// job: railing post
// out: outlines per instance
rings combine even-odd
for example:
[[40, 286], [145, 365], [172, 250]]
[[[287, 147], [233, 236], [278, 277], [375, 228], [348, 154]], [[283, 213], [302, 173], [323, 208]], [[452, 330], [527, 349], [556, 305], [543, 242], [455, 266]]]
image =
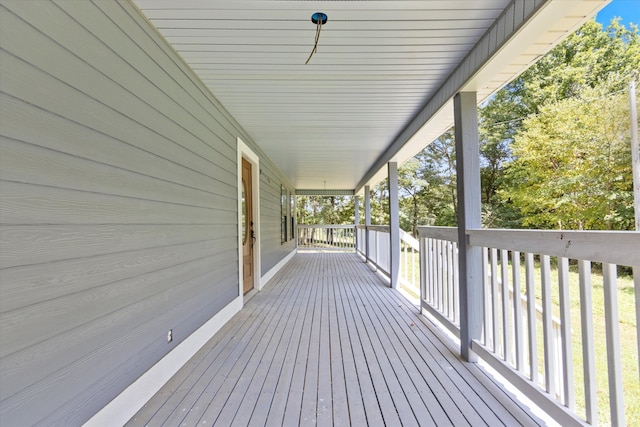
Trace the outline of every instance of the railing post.
[[477, 357], [471, 351], [471, 341], [480, 338], [481, 331], [482, 289], [482, 252], [480, 247], [470, 247], [466, 229], [481, 228], [481, 199], [478, 128], [477, 113], [477, 98], [475, 92], [462, 92], [455, 95], [454, 100], [454, 112], [457, 182], [458, 216], [459, 270], [459, 298], [461, 355], [467, 361], [476, 361]]
[[354, 216], [355, 232], [354, 230], [355, 236], [355, 241], [356, 253], [358, 250], [358, 226], [360, 221], [359, 206], [359, 197], [356, 195], [354, 195]]
[[388, 162], [389, 195], [390, 233], [390, 263], [389, 267], [390, 281], [390, 286], [395, 289], [398, 283], [400, 264], [400, 241], [399, 210], [398, 168], [396, 162]]
[[371, 224], [371, 219], [370, 196], [370, 186], [365, 184], [364, 191], [365, 218], [365, 263], [369, 260], [370, 256], [369, 245], [369, 228], [368, 228]]

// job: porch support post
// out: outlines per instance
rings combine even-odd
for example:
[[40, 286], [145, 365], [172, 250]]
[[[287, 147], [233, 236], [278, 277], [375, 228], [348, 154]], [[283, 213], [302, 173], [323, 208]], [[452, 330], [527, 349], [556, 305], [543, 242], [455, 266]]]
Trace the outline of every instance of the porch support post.
[[359, 200], [359, 196], [355, 195], [354, 198], [354, 222], [356, 226], [359, 225], [360, 221], [360, 214], [359, 209], [360, 205]]
[[390, 284], [393, 289], [397, 288], [399, 276], [400, 259], [399, 208], [398, 169], [397, 162], [388, 162], [388, 169], [389, 193], [390, 234]]
[[477, 107], [477, 98], [475, 92], [461, 92], [454, 95], [454, 116], [456, 159], [458, 211], [457, 215], [459, 255], [459, 303], [461, 354], [464, 359], [470, 362], [476, 362], [477, 356], [471, 352], [471, 343], [473, 339], [479, 339], [481, 334], [482, 292], [482, 253], [480, 247], [470, 247], [466, 229], [481, 228], [481, 198]]
[[364, 195], [365, 217], [365, 259], [366, 257], [365, 263], [369, 260], [370, 253], [369, 250], [369, 228], [368, 228], [371, 224], [371, 218], [370, 195], [370, 186], [365, 184], [364, 191]]
[[356, 253], [357, 251], [359, 246], [358, 231], [358, 226], [360, 222], [359, 205], [359, 197], [358, 195], [354, 195], [354, 217], [355, 231]]

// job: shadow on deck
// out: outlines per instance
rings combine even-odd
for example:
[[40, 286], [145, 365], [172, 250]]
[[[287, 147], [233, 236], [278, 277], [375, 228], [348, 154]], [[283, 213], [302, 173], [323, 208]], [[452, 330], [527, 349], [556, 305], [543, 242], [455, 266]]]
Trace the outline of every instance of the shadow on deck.
[[459, 426], [538, 425], [542, 423], [500, 388], [476, 365], [462, 362], [418, 310], [396, 291], [391, 289], [354, 253], [302, 253], [295, 256], [284, 269], [211, 339], [127, 424], [133, 426], [257, 425], [292, 426], [298, 425], [409, 426], [416, 425]]

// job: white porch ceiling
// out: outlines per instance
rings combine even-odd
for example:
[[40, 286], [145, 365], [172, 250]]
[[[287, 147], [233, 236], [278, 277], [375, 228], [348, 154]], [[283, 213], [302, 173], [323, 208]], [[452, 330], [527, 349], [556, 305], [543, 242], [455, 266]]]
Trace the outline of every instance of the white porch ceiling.
[[[399, 0], [395, 1], [197, 0], [133, 0], [139, 8], [296, 188], [355, 189], [364, 179], [377, 181], [375, 161], [393, 154], [395, 160], [402, 162], [416, 153], [450, 125], [452, 113], [441, 114], [438, 122], [428, 123], [403, 150], [388, 153], [396, 139], [423, 108], [511, 2], [507, 0]], [[539, 20], [533, 35], [512, 54], [493, 65], [494, 71], [480, 81], [467, 82], [469, 88], [479, 90], [479, 101], [513, 78], [569, 31], [606, 4], [607, 0], [552, 0], [564, 4], [562, 15], [542, 26]], [[317, 11], [328, 14], [328, 22], [322, 28], [317, 52], [305, 66], [313, 45], [316, 28], [310, 16]]]

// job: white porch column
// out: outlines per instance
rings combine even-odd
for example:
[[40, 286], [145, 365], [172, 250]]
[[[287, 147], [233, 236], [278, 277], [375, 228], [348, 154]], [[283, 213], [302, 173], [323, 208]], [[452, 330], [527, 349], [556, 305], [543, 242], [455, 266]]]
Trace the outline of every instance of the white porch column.
[[370, 255], [369, 250], [369, 230], [368, 228], [371, 224], [371, 218], [370, 195], [370, 186], [365, 184], [364, 191], [364, 196], [365, 218], [365, 227], [366, 225], [365, 234], [365, 253], [366, 261], [368, 261]]
[[481, 335], [482, 291], [482, 253], [480, 247], [469, 247], [466, 229], [481, 228], [481, 200], [477, 100], [475, 92], [462, 92], [455, 95], [454, 100], [454, 115], [456, 158], [458, 211], [457, 215], [459, 251], [459, 297], [461, 354], [464, 359], [471, 362], [476, 361], [477, 357], [470, 350], [472, 339], [479, 339]]
[[360, 222], [359, 207], [359, 199], [358, 195], [354, 195], [354, 216], [355, 232], [356, 252], [357, 252], [359, 245], [358, 247], [359, 242], [358, 235], [358, 226]]
[[399, 207], [398, 171], [397, 162], [388, 162], [388, 169], [389, 193], [390, 234], [390, 284], [393, 289], [397, 288], [399, 275], [400, 260]]
[[359, 209], [360, 205], [359, 200], [359, 196], [355, 195], [354, 198], [354, 222], [356, 226], [358, 226], [360, 222], [360, 216]]

